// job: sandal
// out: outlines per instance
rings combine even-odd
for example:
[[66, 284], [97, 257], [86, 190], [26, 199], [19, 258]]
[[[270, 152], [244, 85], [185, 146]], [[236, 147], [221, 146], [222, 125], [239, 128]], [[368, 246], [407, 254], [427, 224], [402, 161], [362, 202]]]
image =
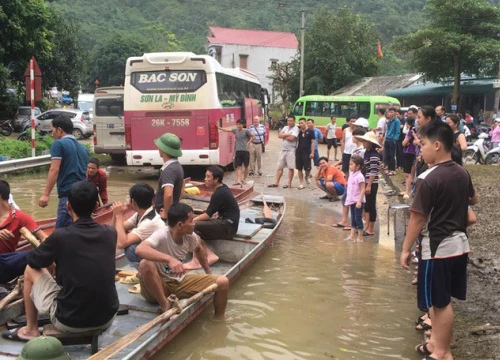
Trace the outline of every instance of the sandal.
[[141, 288], [140, 284], [137, 284], [133, 286], [128, 289], [128, 292], [134, 294], [140, 294], [141, 292]]
[[351, 227], [349, 226], [347, 226], [342, 229], [345, 231], [350, 231], [351, 229]]
[[[418, 283], [418, 278], [416, 277], [414, 277], [411, 282], [412, 285], [417, 285]], [[420, 324], [419, 322], [417, 325], [417, 327], [419, 323]], [[417, 330], [419, 330], [418, 328]]]
[[319, 199], [329, 199], [331, 198], [327, 195], [326, 195], [319, 197]]
[[[288, 185], [284, 185], [283, 187], [284, 189], [289, 188], [289, 186]], [[290, 187], [291, 188], [291, 185]]]
[[129, 276], [120, 279], [120, 283], [125, 284], [135, 284], [139, 283], [139, 279], [135, 275], [133, 276]]
[[2, 334], [2, 338], [9, 340], [20, 342], [27, 342], [31, 340], [31, 339], [26, 338], [21, 338], [19, 335], [19, 330], [22, 328], [20, 327], [12, 329], [3, 331]]
[[331, 197], [333, 198], [329, 198], [330, 203], [331, 202], [336, 202], [341, 200], [337, 197]]
[[340, 223], [336, 223], [338, 224], [333, 224], [330, 226], [335, 227], [344, 228], [345, 226]]
[[374, 236], [374, 233], [369, 233], [365, 231], [363, 232], [363, 236]]
[[417, 352], [422, 355], [427, 356], [431, 354], [432, 352], [427, 348], [427, 344], [425, 343], [421, 344], [418, 344], [415, 348], [416, 352]]
[[266, 187], [273, 188], [280, 186], [277, 184], [270, 184]]
[[237, 182], [232, 185], [234, 186], [239, 186], [243, 185], [239, 182]]
[[300, 190], [304, 189], [304, 186], [303, 185], [299, 185], [298, 188], [298, 190]]
[[430, 325], [425, 322], [421, 322], [415, 326], [415, 329], [421, 331], [431, 330], [432, 329], [432, 325]]

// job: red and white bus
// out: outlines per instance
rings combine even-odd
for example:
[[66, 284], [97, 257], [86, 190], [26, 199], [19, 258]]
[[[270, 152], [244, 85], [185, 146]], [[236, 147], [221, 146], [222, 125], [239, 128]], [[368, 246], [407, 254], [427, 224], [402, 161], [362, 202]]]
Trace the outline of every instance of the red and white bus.
[[262, 116], [262, 93], [260, 84], [256, 75], [241, 69], [225, 69], [213, 58], [207, 55], [198, 55], [188, 52], [175, 52], [171, 53], [147, 53], [139, 57], [132, 57], [127, 60], [124, 96], [125, 141], [127, 164], [135, 166], [139, 165], [162, 166], [163, 162], [153, 140], [167, 132], [174, 133], [181, 139], [183, 156], [179, 160], [182, 165], [218, 165], [227, 166], [232, 164], [234, 149], [234, 134], [218, 131], [217, 125], [224, 127], [235, 127], [237, 119], [245, 119], [250, 126], [253, 116]]

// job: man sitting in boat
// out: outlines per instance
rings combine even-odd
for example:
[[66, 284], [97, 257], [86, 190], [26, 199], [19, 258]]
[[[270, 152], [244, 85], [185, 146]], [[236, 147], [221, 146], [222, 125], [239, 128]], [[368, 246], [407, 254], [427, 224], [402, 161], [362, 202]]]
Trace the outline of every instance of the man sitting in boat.
[[[60, 332], [77, 333], [105, 329], [110, 326], [118, 309], [119, 303], [115, 283], [115, 273], [116, 231], [113, 227], [96, 223], [91, 216], [98, 194], [96, 187], [85, 180], [74, 183], [69, 191], [67, 207], [73, 222], [69, 227], [56, 229], [39, 247], [30, 252], [27, 258], [28, 265], [24, 274], [24, 296], [27, 325], [19, 328], [6, 331], [2, 334], [3, 338], [19, 341], [27, 341], [39, 335], [37, 313], [49, 315], [51, 321]], [[46, 268], [56, 262], [56, 280], [52, 277], [47, 269]]]
[[[190, 297], [215, 283], [219, 286], [214, 297], [215, 317], [223, 320], [226, 306], [229, 284], [228, 279], [222, 275], [212, 275], [205, 252], [200, 244], [200, 239], [193, 231], [195, 226], [193, 209], [188, 205], [183, 203], [179, 203], [171, 206], [167, 213], [168, 227], [164, 227], [154, 232], [152, 236], [140, 243], [136, 250], [137, 255], [143, 259], [139, 266], [139, 276], [142, 296], [149, 302], [158, 303], [164, 312], [170, 308], [167, 298], [171, 293], [180, 298]], [[206, 274], [186, 274], [187, 270], [182, 263], [189, 252], [193, 252], [199, 260]]]
[[37, 238], [43, 241], [47, 236], [38, 226], [32, 217], [25, 213], [12, 207], [9, 202], [10, 194], [10, 186], [8, 182], [0, 179], [0, 273], [0, 283], [5, 283], [9, 282], [23, 274], [27, 264], [26, 257], [29, 253], [28, 251], [22, 251], [16, 252], [21, 235], [20, 230], [23, 226], [34, 234]]
[[[153, 234], [156, 229], [166, 226], [160, 216], [155, 210], [153, 206], [153, 200], [155, 196], [154, 190], [149, 184], [140, 183], [132, 186], [129, 190], [130, 203], [120, 202], [116, 202], [112, 204], [113, 216], [112, 223], [117, 232], [117, 249], [123, 249], [126, 257], [132, 265], [137, 266], [142, 259], [136, 255], [136, 248], [138, 244], [146, 239]], [[130, 206], [135, 212], [131, 217], [125, 220], [124, 217]]]
[[199, 215], [194, 218], [196, 224], [194, 231], [197, 234], [204, 240], [223, 239], [230, 239], [235, 236], [238, 229], [240, 214], [240, 210], [237, 202], [231, 191], [226, 185], [222, 183], [224, 174], [222, 168], [218, 166], [210, 166], [207, 170], [205, 176], [205, 184], [209, 189], [214, 190], [210, 200], [209, 206], [203, 214]]

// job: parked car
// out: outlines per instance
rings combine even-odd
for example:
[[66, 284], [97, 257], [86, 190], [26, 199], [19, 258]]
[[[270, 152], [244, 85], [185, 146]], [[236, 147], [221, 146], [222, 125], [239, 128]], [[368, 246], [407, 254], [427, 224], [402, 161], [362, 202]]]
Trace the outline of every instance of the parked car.
[[[90, 137], [93, 133], [93, 124], [88, 112], [74, 109], [51, 109], [41, 114], [35, 118], [35, 125], [38, 131], [42, 133], [47, 133], [51, 132], [51, 124], [53, 119], [60, 115], [65, 115], [71, 118], [74, 127], [73, 134], [77, 139], [81, 139], [85, 137]], [[30, 129], [30, 122], [28, 122], [23, 126], [23, 131]]]
[[[16, 132], [17, 131], [22, 131], [24, 130], [23, 123], [25, 119], [30, 119], [31, 113], [31, 107], [29, 106], [20, 106], [17, 110], [16, 114], [15, 114], [13, 123], [12, 124]], [[37, 107], [35, 107], [35, 117], [36, 117], [41, 114], [41, 110]]]
[[64, 104], [71, 104], [73, 102], [73, 98], [68, 94], [63, 94], [61, 99], [61, 103]]

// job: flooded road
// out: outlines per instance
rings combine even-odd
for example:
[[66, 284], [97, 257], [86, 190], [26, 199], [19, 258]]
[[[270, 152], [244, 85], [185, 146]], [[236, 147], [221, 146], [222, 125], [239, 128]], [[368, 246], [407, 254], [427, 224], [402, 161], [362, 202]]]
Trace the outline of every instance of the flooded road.
[[[206, 310], [157, 355], [155, 359], [359, 359], [418, 359], [413, 347], [421, 341], [421, 334], [413, 329], [414, 320], [419, 314], [416, 308], [416, 288], [410, 284], [411, 276], [399, 268], [397, 255], [393, 249], [378, 244], [375, 238], [365, 238], [365, 243], [344, 242], [347, 232], [330, 227], [340, 219], [341, 205], [318, 200], [321, 193], [312, 185], [298, 192], [296, 180], [293, 189], [269, 189], [265, 186], [273, 181], [279, 143], [274, 139], [265, 154], [263, 176], [255, 179], [255, 191], [285, 195], [287, 199], [287, 210], [284, 221], [271, 246], [236, 282], [230, 289], [227, 311], [228, 320], [224, 323], [212, 321], [212, 308]], [[38, 219], [54, 216], [57, 202], [54, 189], [48, 208], [42, 210], [37, 204], [45, 183], [45, 174], [8, 178], [16, 201], [21, 208]], [[135, 173], [112, 167], [106, 169], [110, 174], [108, 184], [109, 198], [113, 201], [125, 199], [129, 187], [135, 182], [147, 182], [156, 188], [156, 175], [149, 173]], [[225, 182], [234, 183], [235, 173], [227, 173]]]
[[229, 318], [225, 324], [212, 321], [212, 308], [208, 309], [169, 344], [154, 359], [374, 359], [417, 359], [414, 347], [421, 339], [421, 335], [413, 329], [412, 324], [418, 313], [415, 308], [415, 287], [409, 284], [409, 275], [400, 270], [394, 252], [370, 241], [360, 244], [345, 242], [343, 238], [345, 234], [331, 228], [332, 216], [330, 209], [320, 208], [299, 200], [292, 200], [287, 203], [286, 217], [272, 245], [252, 267], [238, 279], [231, 288], [227, 314]]

